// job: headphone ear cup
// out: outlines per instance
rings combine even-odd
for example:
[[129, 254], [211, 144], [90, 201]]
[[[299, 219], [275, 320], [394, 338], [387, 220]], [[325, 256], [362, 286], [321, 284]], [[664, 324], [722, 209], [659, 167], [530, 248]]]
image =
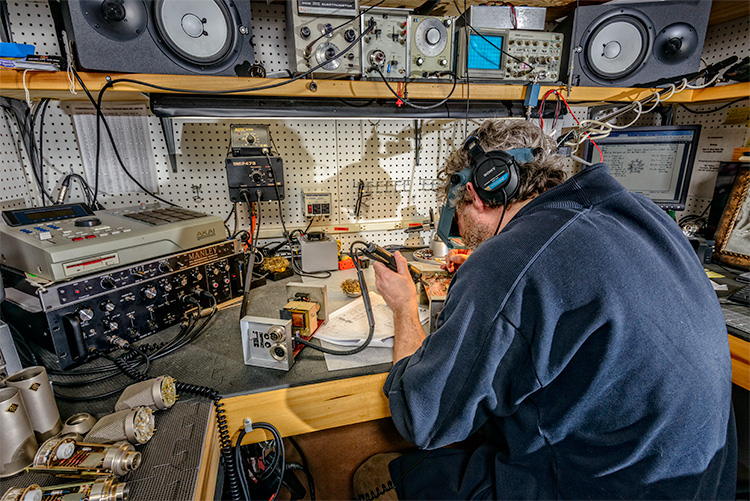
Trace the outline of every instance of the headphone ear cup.
[[503, 203], [512, 199], [518, 191], [519, 184], [519, 174], [517, 164], [512, 156], [505, 152], [499, 150], [485, 153], [481, 161], [477, 161], [473, 167], [472, 177], [476, 191], [482, 200]]

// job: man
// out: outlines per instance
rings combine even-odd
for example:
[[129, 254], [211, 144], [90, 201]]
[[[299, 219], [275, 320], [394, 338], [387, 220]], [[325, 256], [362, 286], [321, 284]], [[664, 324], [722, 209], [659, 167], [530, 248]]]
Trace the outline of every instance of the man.
[[[384, 386], [395, 426], [404, 437], [424, 451], [370, 458], [355, 476], [355, 491], [366, 497], [387, 490], [383, 498], [422, 498], [537, 499], [548, 498], [601, 499], [734, 498], [736, 471], [736, 438], [731, 402], [731, 370], [726, 329], [716, 296], [696, 255], [674, 221], [647, 198], [627, 192], [601, 164], [585, 169], [565, 182], [552, 141], [530, 122], [486, 121], [474, 135], [485, 152], [532, 147], [537, 156], [519, 167], [520, 188], [506, 204], [485, 201], [471, 181], [460, 191], [455, 205], [460, 235], [473, 252], [450, 260], [449, 267], [458, 264], [435, 332], [425, 337], [417, 315], [417, 296], [403, 257], [397, 254], [398, 274], [375, 262], [376, 285], [395, 315], [394, 364]], [[452, 155], [440, 177], [445, 180], [470, 165], [472, 156], [463, 148]], [[470, 438], [481, 444], [468, 450], [441, 447]]]

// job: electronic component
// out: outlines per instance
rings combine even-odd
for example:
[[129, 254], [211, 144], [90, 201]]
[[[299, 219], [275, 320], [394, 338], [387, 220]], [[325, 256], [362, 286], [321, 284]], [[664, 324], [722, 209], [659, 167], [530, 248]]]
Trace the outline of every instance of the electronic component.
[[294, 336], [310, 338], [318, 327], [318, 319], [317, 314], [320, 309], [320, 304], [310, 301], [299, 301], [295, 300], [286, 304], [280, 312], [280, 318], [285, 319], [292, 320], [292, 332]]
[[112, 478], [100, 478], [92, 481], [60, 485], [56, 485], [41, 487], [35, 484], [25, 487], [12, 487], [4, 494], [0, 501], [127, 501], [129, 496], [129, 486], [124, 482], [119, 482]]
[[10, 375], [6, 381], [7, 386], [18, 388], [22, 397], [38, 442], [38, 444], [62, 431], [62, 423], [45, 367], [39, 366], [32, 366]]
[[375, 28], [363, 37], [361, 42], [362, 76], [366, 77], [381, 78], [372, 67], [378, 67], [385, 77], [391, 79], [402, 79], [407, 76], [408, 70], [407, 50], [409, 37], [409, 27], [408, 16], [411, 11], [407, 9], [387, 8], [362, 8], [368, 12], [361, 16], [361, 28], [363, 32], [371, 20], [375, 22]]
[[477, 79], [528, 82], [555, 82], [559, 79], [563, 40], [563, 34], [508, 29], [480, 28], [469, 29], [469, 47], [468, 51], [466, 38], [467, 28], [459, 25], [457, 33], [457, 54], [456, 71], [460, 78], [467, 78], [467, 57], [468, 59], [468, 78]]
[[2, 212], [4, 221], [0, 225], [0, 234], [3, 240], [2, 264], [48, 280], [62, 280], [193, 248], [223, 240], [225, 236], [224, 221], [219, 217], [179, 208], [161, 208], [157, 205], [98, 211], [93, 211], [84, 203], [48, 207], [16, 209]]
[[[359, 0], [327, 0], [323, 2], [316, 0], [286, 0], [287, 36], [290, 45], [289, 56], [290, 69], [295, 73], [303, 73], [320, 65], [323, 65], [314, 71], [316, 78], [326, 75], [361, 74], [360, 49], [357, 44], [345, 51], [360, 35], [360, 26], [357, 17], [359, 13]], [[343, 52], [338, 58], [334, 56]]]
[[286, 320], [249, 316], [244, 316], [240, 322], [244, 359], [246, 365], [276, 369], [289, 371], [293, 364], [293, 352], [294, 348], [292, 332], [292, 320]]
[[302, 272], [307, 273], [338, 270], [338, 245], [337, 241], [326, 236], [322, 239], [315, 240], [308, 235], [303, 235], [299, 237], [299, 243], [301, 266]]
[[141, 463], [141, 453], [136, 451], [132, 445], [126, 442], [120, 442], [110, 445], [85, 443], [66, 438], [52, 437], [40, 446], [28, 471], [70, 477], [122, 476], [138, 468]]
[[84, 441], [88, 443], [111, 443], [127, 441], [135, 445], [147, 443], [153, 436], [155, 431], [155, 421], [152, 409], [142, 406], [120, 411], [104, 416], [98, 420], [89, 432], [84, 436]]
[[4, 269], [7, 297], [2, 306], [6, 321], [26, 334], [26, 339], [56, 354], [61, 369], [86, 360], [91, 350], [106, 352], [114, 349], [109, 339], [114, 336], [133, 342], [181, 322], [188, 311], [196, 309], [196, 302], [206, 309], [213, 303], [204, 291], [210, 293], [219, 305], [242, 295], [246, 259], [238, 240], [232, 240], [211, 245], [52, 285], [33, 287], [22, 274]]
[[328, 304], [327, 289], [326, 285], [318, 285], [299, 283], [290, 283], [286, 285], [287, 297], [290, 298], [299, 297], [300, 293], [306, 295], [310, 301], [317, 303], [319, 305], [319, 309], [317, 313], [317, 317], [320, 323], [325, 322], [328, 318]]
[[454, 17], [441, 17], [410, 15], [408, 19], [408, 29], [410, 36], [410, 41], [408, 46], [409, 74], [410, 78], [428, 78], [451, 79], [450, 75], [441, 74], [452, 70], [453, 50]]
[[251, 202], [258, 201], [257, 191], [261, 192], [262, 201], [285, 199], [283, 169], [282, 158], [274, 156], [257, 156], [235, 157], [228, 156], [226, 160], [227, 181], [229, 190], [229, 194], [231, 202]]
[[[397, 265], [395, 258], [393, 255], [381, 247], [374, 243], [369, 243], [367, 246], [362, 248], [363, 253], [368, 257], [385, 265], [394, 272], [398, 272]], [[411, 276], [415, 283], [420, 281], [422, 276], [422, 272], [412, 265], [407, 265]]]
[[173, 406], [177, 399], [175, 380], [171, 376], [166, 375], [140, 382], [135, 383], [129, 386], [123, 391], [115, 405], [115, 411], [130, 409], [140, 406], [145, 406], [155, 411], [167, 409]]
[[32, 464], [38, 445], [31, 422], [19, 389], [11, 387], [0, 388], [0, 444], [0, 478], [8, 477], [16, 474]]
[[306, 217], [327, 216], [331, 216], [332, 197], [330, 192], [309, 192], [305, 191], [303, 194], [303, 205]]
[[234, 157], [245, 156], [264, 155], [271, 152], [271, 145], [269, 129], [269, 125], [255, 124], [253, 125], [230, 125], [231, 148], [232, 154]]

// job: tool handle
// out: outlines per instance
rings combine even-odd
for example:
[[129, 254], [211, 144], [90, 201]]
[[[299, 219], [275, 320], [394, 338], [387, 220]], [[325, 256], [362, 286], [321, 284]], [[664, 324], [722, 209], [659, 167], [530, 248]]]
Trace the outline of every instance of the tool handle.
[[[397, 264], [394, 256], [381, 247], [374, 243], [369, 243], [364, 250], [365, 255], [372, 259], [382, 263], [394, 272], [398, 272]], [[408, 265], [409, 272], [412, 278], [415, 283], [420, 281], [422, 276], [422, 272], [412, 265]]]

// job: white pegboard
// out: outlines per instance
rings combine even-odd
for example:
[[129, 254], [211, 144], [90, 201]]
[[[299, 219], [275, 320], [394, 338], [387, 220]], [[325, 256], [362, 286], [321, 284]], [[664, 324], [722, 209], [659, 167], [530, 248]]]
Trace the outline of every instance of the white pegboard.
[[745, 56], [750, 55], [750, 45], [748, 42], [748, 17], [745, 16], [723, 23], [708, 27], [702, 56], [702, 60], [706, 65], [710, 65], [735, 54], [740, 60]]
[[31, 203], [30, 193], [28, 188], [29, 184], [23, 167], [25, 154], [18, 135], [18, 128], [10, 112], [4, 112], [4, 119], [0, 121], [0, 187], [0, 204], [3, 209], [26, 206]]
[[48, 55], [60, 55], [60, 50], [51, 15], [48, 0], [28, 0], [24, 2], [8, 2], [9, 19], [11, 27], [11, 35], [14, 42], [35, 45], [35, 54]]
[[[478, 120], [424, 120], [419, 124], [414, 120], [277, 120], [268, 122], [284, 163], [287, 198], [282, 203], [284, 218], [292, 228], [307, 225], [301, 209], [302, 190], [330, 191], [333, 198], [332, 216], [316, 222], [313, 226], [376, 222], [413, 217], [427, 217], [430, 208], [438, 208], [438, 198], [432, 183], [439, 168], [450, 154], [482, 122]], [[148, 115], [147, 119], [152, 152], [161, 196], [188, 208], [225, 216], [231, 209], [227, 194], [224, 160], [228, 149], [229, 125], [239, 120], [220, 120], [197, 122], [176, 121], [178, 149], [176, 174], [171, 171], [165, 140], [158, 118]], [[70, 172], [83, 173], [75, 128], [67, 104], [51, 102], [45, 118], [44, 163], [48, 190], [56, 195], [61, 177]], [[282, 72], [288, 67], [284, 5], [280, 2], [252, 2], [255, 55], [270, 74]], [[60, 54], [46, 0], [9, 3], [11, 30], [15, 41], [35, 44], [39, 54]], [[24, 152], [20, 152], [25, 170], [21, 173], [15, 142], [15, 133], [0, 121], [0, 169], [4, 178], [0, 202], [10, 200], [16, 204], [41, 202]], [[703, 61], [708, 64], [732, 54], [742, 56], [748, 52], [747, 37], [747, 17], [709, 28]], [[690, 115], [678, 109], [675, 123], [702, 123], [706, 131], [723, 137], [722, 144], [737, 143], [744, 129], [743, 145], [747, 138], [746, 127], [722, 125], [728, 109], [713, 115]], [[713, 186], [715, 175], [695, 172], [687, 212], [702, 210], [708, 202], [706, 186]], [[143, 193], [103, 195], [101, 201], [110, 208], [154, 201]], [[358, 219], [354, 215], [357, 183], [362, 178], [374, 192]], [[390, 245], [404, 243], [406, 236], [401, 230], [366, 232], [368, 237]], [[280, 228], [277, 202], [263, 202], [264, 228]], [[406, 244], [425, 243], [426, 234], [411, 234]], [[83, 199], [77, 183], [72, 183], [69, 200]], [[241, 228], [250, 223], [243, 207], [239, 212]], [[421, 147], [416, 148], [416, 128], [421, 128]], [[638, 125], [655, 124], [653, 116], [647, 116]], [[714, 105], [704, 105], [695, 109], [711, 109]], [[346, 242], [354, 236], [341, 236]]]

